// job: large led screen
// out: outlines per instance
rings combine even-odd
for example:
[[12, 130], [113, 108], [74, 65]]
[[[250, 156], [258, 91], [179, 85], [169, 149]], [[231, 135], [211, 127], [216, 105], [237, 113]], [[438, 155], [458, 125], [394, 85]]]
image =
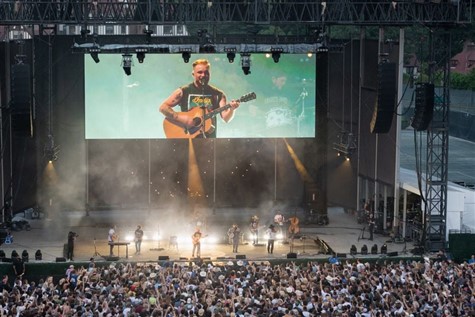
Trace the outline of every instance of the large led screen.
[[[159, 111], [159, 107], [177, 88], [193, 83], [192, 65], [196, 59], [206, 59], [211, 63], [209, 84], [224, 92], [228, 102], [233, 99], [243, 99], [230, 121], [226, 122], [220, 117], [222, 113], [210, 111], [202, 106], [199, 115], [206, 114], [204, 128], [208, 129], [206, 122], [215, 121], [215, 126], [210, 127], [215, 131], [214, 136], [220, 138], [273, 138], [277, 137], [298, 138], [315, 138], [315, 57], [304, 54], [282, 54], [278, 63], [264, 54], [251, 54], [250, 74], [244, 75], [239, 54], [237, 54], [233, 63], [229, 62], [226, 54], [192, 54], [188, 63], [184, 62], [181, 54], [147, 54], [141, 64], [133, 54], [129, 77], [123, 71], [122, 54], [99, 54], [100, 63], [96, 63], [89, 55], [85, 55], [85, 93], [86, 139], [145, 139], [193, 137], [201, 134], [190, 134], [187, 129], [175, 126]], [[178, 105], [172, 109], [178, 112], [186, 112]], [[175, 128], [178, 134], [165, 133]]]

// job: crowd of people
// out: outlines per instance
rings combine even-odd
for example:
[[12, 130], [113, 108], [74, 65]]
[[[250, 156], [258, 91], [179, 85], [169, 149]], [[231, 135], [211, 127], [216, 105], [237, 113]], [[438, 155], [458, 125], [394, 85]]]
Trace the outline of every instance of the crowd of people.
[[88, 266], [75, 268], [72, 264], [61, 279], [46, 277], [36, 283], [28, 280], [22, 275], [10, 283], [8, 276], [4, 276], [0, 285], [0, 316], [196, 316], [200, 317], [251, 316], [341, 316], [436, 316], [440, 317], [459, 316], [475, 316], [475, 295], [474, 274], [475, 262], [473, 258], [461, 265], [449, 260], [424, 258], [420, 261], [406, 260], [386, 262], [383, 258], [373, 264], [358, 260], [329, 263], [309, 262], [302, 264], [291, 262], [273, 265], [265, 261], [191, 262], [129, 263], [115, 263], [97, 266], [93, 258]]

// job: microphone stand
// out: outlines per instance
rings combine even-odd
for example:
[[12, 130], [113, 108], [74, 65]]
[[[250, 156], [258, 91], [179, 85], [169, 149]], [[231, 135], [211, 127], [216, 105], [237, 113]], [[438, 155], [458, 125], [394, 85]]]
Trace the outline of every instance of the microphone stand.
[[297, 128], [298, 136], [300, 136], [301, 135], [300, 126], [301, 121], [305, 118], [305, 99], [308, 95], [308, 93], [305, 87], [304, 85], [297, 101], [298, 103], [300, 100], [301, 104], [301, 112], [298, 117], [297, 120]]
[[[200, 127], [202, 137], [205, 138], [206, 138], [205, 129], [205, 123], [206, 107], [204, 103], [200, 106], [200, 107], [202, 111], [201, 120], [201, 129]], [[204, 95], [204, 88], [205, 84], [203, 80], [200, 80], [200, 84], [202, 89], [202, 98]]]

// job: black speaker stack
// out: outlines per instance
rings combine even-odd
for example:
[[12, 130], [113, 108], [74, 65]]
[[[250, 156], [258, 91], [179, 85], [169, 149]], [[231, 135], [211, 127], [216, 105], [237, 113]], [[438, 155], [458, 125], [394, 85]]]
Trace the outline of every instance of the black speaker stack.
[[417, 131], [423, 131], [427, 129], [433, 118], [435, 89], [433, 84], [426, 83], [416, 84], [415, 93], [415, 108], [414, 115], [412, 119], [411, 126]]
[[396, 107], [397, 88], [396, 81], [396, 63], [384, 62], [378, 65], [378, 95], [370, 125], [370, 129], [371, 133], [388, 133], [391, 127]]
[[20, 63], [11, 66], [11, 100], [10, 104], [12, 127], [13, 132], [18, 136], [31, 136], [31, 114], [32, 92], [31, 85], [30, 64]]

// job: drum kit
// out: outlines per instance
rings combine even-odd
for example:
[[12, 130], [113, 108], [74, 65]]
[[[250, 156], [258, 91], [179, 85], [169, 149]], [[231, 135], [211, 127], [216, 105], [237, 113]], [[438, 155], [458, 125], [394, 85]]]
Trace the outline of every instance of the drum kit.
[[291, 110], [281, 107], [276, 107], [269, 110], [266, 114], [266, 127], [269, 128], [279, 127], [287, 125], [293, 125], [296, 119]]

